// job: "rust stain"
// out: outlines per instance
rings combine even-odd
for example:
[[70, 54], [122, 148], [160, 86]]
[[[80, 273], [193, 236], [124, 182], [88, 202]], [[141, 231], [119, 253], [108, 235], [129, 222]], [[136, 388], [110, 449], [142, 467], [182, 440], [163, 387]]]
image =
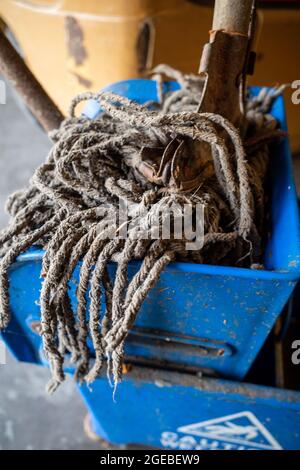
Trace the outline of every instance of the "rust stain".
[[71, 16], [67, 16], [65, 19], [65, 24], [66, 38], [68, 50], [69, 55], [74, 58], [76, 66], [82, 65], [86, 59], [88, 55], [84, 43], [84, 35], [81, 27], [79, 23], [75, 18]]
[[132, 369], [132, 365], [128, 363], [126, 363], [122, 365], [122, 373], [125, 375], [129, 373]]
[[294, 261], [290, 261], [289, 263], [289, 267], [296, 267], [297, 266], [297, 262], [295, 259]]
[[78, 80], [79, 84], [86, 88], [90, 89], [92, 86], [92, 81], [73, 71], [72, 70], [72, 75]]
[[33, 332], [38, 335], [41, 335], [42, 333], [42, 326], [40, 321], [35, 320], [31, 322], [30, 327]]

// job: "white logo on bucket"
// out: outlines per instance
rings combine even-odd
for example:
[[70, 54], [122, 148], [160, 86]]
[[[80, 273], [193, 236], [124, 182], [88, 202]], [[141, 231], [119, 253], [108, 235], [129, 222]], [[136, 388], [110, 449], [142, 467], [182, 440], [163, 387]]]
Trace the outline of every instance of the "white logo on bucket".
[[[185, 426], [179, 427], [176, 433], [172, 432], [163, 432], [161, 436], [161, 442], [164, 447], [173, 449], [206, 450], [251, 450], [279, 450], [283, 448], [280, 445], [251, 411], [242, 412]], [[179, 435], [184, 433], [184, 437]]]

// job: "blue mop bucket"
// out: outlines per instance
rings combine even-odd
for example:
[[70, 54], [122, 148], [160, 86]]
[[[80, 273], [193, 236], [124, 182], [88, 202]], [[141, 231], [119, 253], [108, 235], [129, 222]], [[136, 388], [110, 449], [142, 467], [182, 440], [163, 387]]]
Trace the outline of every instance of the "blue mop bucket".
[[[271, 177], [270, 234], [266, 246], [264, 258], [265, 270], [253, 270], [241, 268], [204, 265], [178, 262], [170, 264], [163, 272], [156, 286], [151, 290], [142, 307], [135, 324], [127, 339], [126, 348], [127, 360], [132, 362], [189, 371], [200, 370], [212, 375], [219, 375], [226, 378], [242, 379], [249, 369], [297, 283], [299, 276], [300, 249], [299, 240], [299, 219], [296, 194], [292, 171], [289, 143], [287, 138], [273, 148], [270, 161]], [[18, 258], [10, 272], [10, 288], [12, 321], [3, 335], [8, 346], [19, 360], [41, 363], [41, 339], [38, 327], [40, 316], [38, 300], [42, 281], [40, 277], [42, 250], [33, 248]], [[116, 83], [105, 89], [142, 103], [157, 99], [156, 81], [139, 79]], [[283, 97], [278, 97], [273, 105], [272, 114], [280, 122], [282, 129], [287, 129]], [[69, 286], [72, 303], [76, 308], [76, 290], [80, 266], [77, 266]], [[101, 111], [98, 103], [90, 101], [84, 112], [89, 118], [95, 118]], [[136, 261], [129, 265], [129, 278], [135, 274], [141, 263]], [[173, 82], [164, 84], [166, 91], [176, 90], [179, 86]], [[114, 275], [116, 268], [115, 263], [110, 263], [110, 275]], [[260, 88], [252, 88], [251, 92], [256, 95]]]

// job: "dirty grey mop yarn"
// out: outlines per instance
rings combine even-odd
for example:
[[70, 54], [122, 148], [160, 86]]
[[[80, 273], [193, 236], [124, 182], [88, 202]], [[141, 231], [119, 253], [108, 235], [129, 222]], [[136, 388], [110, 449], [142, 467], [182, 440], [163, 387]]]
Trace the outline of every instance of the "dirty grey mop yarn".
[[[230, 122], [218, 115], [196, 112], [203, 88], [202, 78], [194, 75], [185, 75], [166, 66], [160, 66], [155, 70], [160, 104], [147, 103], [143, 107], [125, 98], [108, 93], [84, 93], [75, 98], [71, 104], [69, 117], [50, 136], [54, 143], [45, 163], [37, 169], [26, 189], [15, 193], [8, 199], [7, 210], [11, 217], [10, 225], [0, 233], [0, 328], [6, 328], [10, 319], [8, 270], [19, 254], [35, 244], [45, 249], [41, 274], [43, 281], [40, 295], [41, 321], [44, 352], [49, 362], [52, 377], [47, 389], [52, 393], [64, 379], [64, 359], [67, 352], [76, 366], [76, 378], [89, 384], [95, 380], [104, 365], [115, 386], [121, 380], [124, 355], [124, 342], [148, 293], [157, 281], [163, 269], [173, 260], [258, 268], [261, 258], [265, 200], [264, 186], [269, 156], [269, 142], [281, 136], [276, 120], [268, 114], [273, 99], [280, 93], [280, 89], [262, 90], [257, 97], [248, 98], [246, 106], [247, 130], [243, 138]], [[204, 205], [204, 246], [199, 250], [186, 250], [186, 240], [151, 238], [136, 239], [135, 230], [147, 226], [145, 218], [135, 216], [148, 209], [147, 217], [154, 217], [162, 203], [171, 205], [175, 200], [178, 205], [189, 204], [193, 211], [198, 201]], [[117, 230], [112, 237], [107, 225], [112, 207], [117, 207], [119, 198], [130, 206], [131, 218], [136, 218], [136, 228], [125, 238], [120, 237]], [[100, 102], [103, 112], [95, 121], [75, 114], [76, 106], [89, 98]], [[68, 289], [68, 285], [78, 261], [82, 261], [77, 289], [77, 311], [72, 311]], [[210, 147], [211, 162], [192, 161], [191, 144]], [[162, 74], [180, 83], [180, 90], [164, 94], [162, 86]], [[141, 266], [129, 283], [127, 276], [128, 265], [132, 259], [141, 259]], [[112, 260], [117, 263], [116, 278], [111, 280], [107, 267]], [[190, 180], [185, 181], [185, 168], [194, 165], [195, 172]], [[147, 159], [148, 149], [156, 149], [161, 158]], [[185, 158], [183, 148], [188, 149], [189, 163]], [[87, 345], [91, 339], [93, 351]], [[100, 314], [104, 302], [105, 312]]]

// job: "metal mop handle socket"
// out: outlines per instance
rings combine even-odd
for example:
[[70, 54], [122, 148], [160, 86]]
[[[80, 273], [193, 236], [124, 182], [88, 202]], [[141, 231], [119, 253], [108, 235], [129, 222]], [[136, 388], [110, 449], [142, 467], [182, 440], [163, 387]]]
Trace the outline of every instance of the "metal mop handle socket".
[[210, 41], [204, 47], [200, 65], [199, 73], [206, 75], [204, 90], [199, 108], [199, 112], [210, 112], [222, 115], [238, 127], [243, 128], [244, 115], [243, 90], [248, 63], [251, 41], [250, 26], [255, 14], [255, 6], [256, 2], [252, 0], [215, 0], [215, 6], [213, 24], [213, 28], [210, 32]]

